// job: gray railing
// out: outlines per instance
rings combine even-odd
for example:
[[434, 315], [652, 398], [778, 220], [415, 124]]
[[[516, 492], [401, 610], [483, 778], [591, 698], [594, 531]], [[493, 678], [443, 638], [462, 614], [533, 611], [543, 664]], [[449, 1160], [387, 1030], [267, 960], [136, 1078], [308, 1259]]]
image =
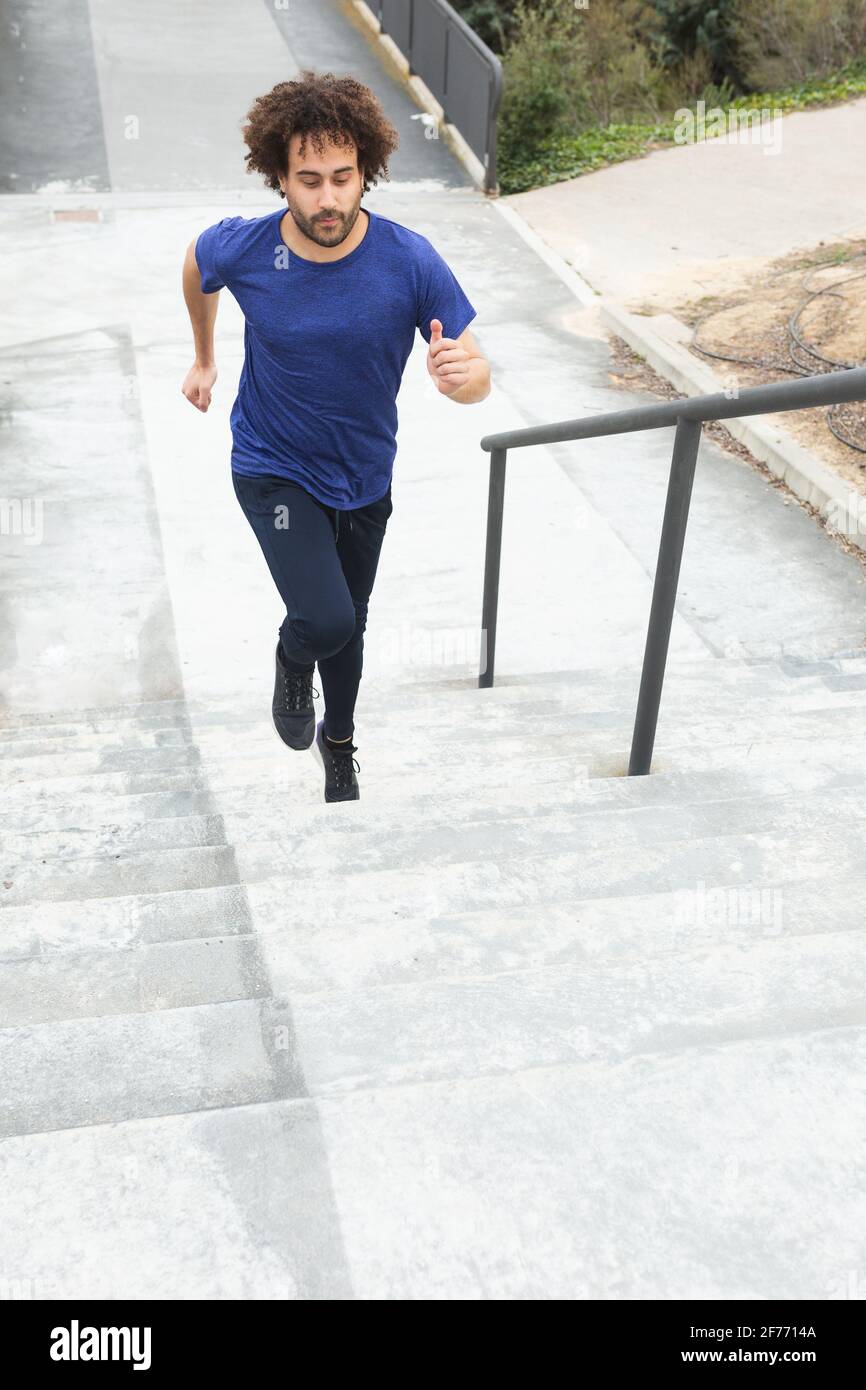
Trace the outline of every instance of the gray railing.
[[368, 6], [379, 21], [381, 32], [387, 34], [408, 60], [411, 74], [419, 76], [443, 108], [445, 121], [456, 127], [485, 168], [484, 191], [495, 193], [497, 189], [496, 160], [497, 117], [502, 94], [502, 67], [499, 59], [446, 0], [367, 0]]
[[743, 390], [736, 399], [723, 394], [706, 395], [488, 435], [480, 440], [482, 450], [491, 452], [482, 615], [482, 664], [478, 681], [479, 688], [493, 686], [506, 459], [508, 448], [557, 443], [672, 426], [676, 427], [628, 771], [628, 775], [646, 775], [650, 770], [688, 513], [703, 422], [866, 400], [866, 366]]

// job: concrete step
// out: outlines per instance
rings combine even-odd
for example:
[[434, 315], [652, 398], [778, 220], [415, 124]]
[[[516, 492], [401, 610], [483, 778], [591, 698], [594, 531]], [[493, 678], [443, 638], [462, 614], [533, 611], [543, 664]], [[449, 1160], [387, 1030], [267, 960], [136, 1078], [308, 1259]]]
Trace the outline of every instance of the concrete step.
[[843, 884], [824, 878], [800, 882], [706, 887], [701, 884], [666, 892], [482, 909], [428, 917], [394, 914], [376, 903], [346, 920], [287, 915], [284, 903], [269, 897], [270, 883], [251, 885], [244, 915], [234, 912], [220, 935], [220, 911], [192, 922], [187, 918], [176, 939], [148, 939], [153, 930], [144, 924], [110, 936], [104, 919], [37, 939], [38, 921], [22, 921], [4, 935], [0, 977], [0, 1021], [7, 1026], [67, 1018], [153, 1010], [277, 994], [319, 993], [477, 977], [552, 966], [631, 965], [643, 960], [704, 952], [718, 946], [748, 948], [760, 942], [864, 931], [860, 894], [866, 886], [866, 874]]
[[448, 878], [461, 878], [461, 871], [445, 868], [445, 893], [433, 894], [425, 878], [375, 874], [376, 893], [356, 894], [350, 878], [335, 876], [326, 893], [314, 880], [267, 879], [257, 883], [78, 901], [41, 902], [3, 909], [0, 959], [46, 958], [85, 952], [118, 952], [126, 947], [208, 940], [210, 949], [231, 951], [233, 940], [257, 934], [265, 951], [272, 937], [283, 937], [282, 951], [294, 950], [294, 989], [314, 989], [394, 982], [453, 971], [456, 962], [464, 973], [596, 958], [633, 958], [696, 947], [702, 943], [733, 942], [862, 928], [866, 872], [841, 878], [833, 871], [789, 882], [783, 863], [756, 884], [745, 883], [736, 860], [710, 884], [698, 877], [675, 888], [583, 896], [564, 873], [547, 883], [543, 902], [519, 874], [483, 867], [464, 898], [448, 891]]
[[[861, 786], [863, 776], [855, 769], [843, 770], [797, 763], [764, 771], [747, 766], [730, 770], [675, 772], [656, 772], [646, 777], [581, 777], [525, 783], [513, 779], [496, 787], [494, 809], [521, 808], [529, 815], [547, 808], [641, 806], [674, 804], [680, 806], [734, 798], [764, 799], [799, 792], [805, 795], [834, 787]], [[275, 792], [272, 782], [224, 786], [216, 792], [207, 789], [207, 776], [198, 773], [195, 783], [164, 791], [114, 791], [100, 795], [82, 785], [75, 800], [47, 799], [43, 794], [15, 807], [13, 820], [19, 834], [54, 832], [115, 834], [146, 827], [157, 837], [172, 833], [152, 826], [161, 820], [215, 823], [224, 815], [271, 814], [291, 823], [297, 815], [306, 818], [325, 809], [324, 803], [290, 799], [284, 781]], [[364, 788], [361, 801], [353, 806], [351, 814], [364, 816], [375, 807], [378, 814], [390, 812], [394, 804], [394, 784], [374, 782]], [[400, 805], [413, 815], [416, 809], [455, 800], [446, 787], [432, 803], [428, 790], [400, 789]], [[3, 837], [10, 851], [16, 842], [14, 832]]]
[[264, 962], [261, 942], [255, 933], [234, 936], [211, 937], [113, 949], [56, 951], [43, 956], [0, 961], [0, 1019], [4, 1028], [82, 1017], [98, 1018], [118, 1014], [157, 1011], [244, 999], [265, 998], [274, 993]]
[[335, 819], [328, 804], [286, 812], [278, 803], [263, 807], [255, 797], [246, 798], [246, 808], [220, 815], [157, 820], [139, 825], [10, 834], [4, 837], [4, 860], [14, 878], [15, 864], [54, 863], [82, 858], [111, 860], [153, 850], [235, 845], [251, 841], [265, 841], [290, 831], [301, 839], [323, 837], [332, 853], [366, 857], [368, 840], [392, 839], [400, 843], [413, 823], [423, 834], [487, 825], [493, 834], [502, 826], [515, 831], [520, 820], [530, 825], [542, 817], [556, 834], [559, 824], [575, 826], [576, 848], [650, 843], [725, 834], [775, 830], [803, 834], [830, 823], [850, 824], [866, 819], [866, 804], [861, 785], [757, 798], [751, 795], [685, 805], [609, 805], [580, 798], [580, 786], [569, 792], [566, 805], [558, 790], [546, 784], [524, 792], [518, 787], [492, 805], [481, 804], [459, 793], [419, 805], [413, 817], [406, 804], [369, 806], [363, 801], [349, 808], [349, 814]]
[[[492, 689], [479, 689], [476, 672], [448, 676], [445, 671], [374, 676], [364, 673], [363, 699], [386, 706], [452, 700], [474, 691], [480, 698], [499, 697], [502, 701], [561, 697], [580, 701], [613, 692], [617, 699], [636, 697], [640, 676], [640, 663], [622, 667], [601, 667], [514, 675], [504, 671], [497, 673]], [[270, 692], [270, 668], [262, 666], [263, 676], [251, 680], [234, 696], [203, 700], [182, 698], [13, 714], [0, 717], [0, 740], [62, 736], [71, 732], [108, 732], [113, 728], [141, 729], [178, 726], [186, 720], [224, 716], [227, 723], [238, 711], [253, 718], [263, 699], [267, 705]], [[694, 687], [708, 693], [727, 686], [733, 690], [754, 686], [756, 693], [774, 686], [781, 693], [793, 694], [799, 688], [861, 689], [866, 675], [866, 653], [809, 660], [712, 658], [668, 662], [666, 688], [672, 692]]]
[[306, 1093], [293, 1046], [279, 1047], [280, 1028], [292, 1036], [291, 1014], [285, 1002], [269, 998], [63, 1022], [0, 1031], [0, 1075], [4, 1097], [0, 1103], [0, 1136], [232, 1105], [247, 1105], [280, 1098], [298, 1098]]
[[[114, 792], [99, 798], [91, 794], [68, 800], [44, 799], [15, 807], [14, 823], [19, 833], [54, 831], [96, 831], [156, 823], [162, 819], [173, 820], [196, 818], [206, 819], [218, 814], [218, 801], [209, 790], [184, 787], [179, 790], [137, 792], [128, 793]], [[10, 843], [10, 836], [6, 835], [3, 843]], [[10, 815], [8, 819], [11, 826], [14, 818]]]
[[[456, 689], [445, 683], [415, 690], [371, 684], [365, 676], [359, 700], [359, 720], [370, 723], [406, 712], [441, 725], [453, 720], [454, 711], [476, 710], [488, 719], [506, 719], [516, 712], [536, 709], [544, 715], [611, 712], [632, 713], [636, 704], [640, 671], [633, 671], [616, 679], [584, 681], [580, 674], [548, 681], [544, 676], [485, 689], [464, 683]], [[132, 747], [175, 745], [193, 741], [198, 728], [253, 728], [270, 717], [271, 683], [253, 695], [231, 701], [195, 702], [166, 712], [158, 710], [137, 716], [98, 716], [77, 722], [65, 720], [62, 710], [50, 724], [0, 728], [0, 751], [14, 755], [126, 744]], [[720, 717], [730, 713], [732, 697], [739, 703], [760, 709], [776, 707], [793, 708], [864, 702], [866, 698], [866, 674], [844, 676], [812, 673], [796, 678], [771, 667], [767, 670], [750, 668], [731, 669], [722, 661], [717, 672], [671, 675], [665, 686], [664, 709], [690, 712], [698, 701], [701, 708]], [[321, 711], [324, 703], [320, 694], [315, 703]]]
[[[83, 811], [103, 817], [115, 798], [146, 794], [222, 796], [236, 788], [266, 797], [282, 795], [291, 804], [310, 806], [322, 802], [322, 773], [308, 751], [296, 753], [284, 748], [275, 737], [277, 756], [226, 758], [204, 757], [200, 764], [173, 771], [124, 771], [21, 779], [4, 790], [3, 809], [8, 819], [38, 815], [74, 798]], [[556, 742], [561, 755], [536, 760], [494, 756], [489, 744], [481, 761], [444, 761], [435, 748], [419, 766], [423, 750], [413, 746], [411, 763], [405, 761], [397, 768], [382, 765], [383, 759], [359, 754], [361, 797], [380, 800], [436, 798], [462, 788], [466, 795], [482, 800], [515, 783], [515, 766], [525, 782], [555, 784], [564, 789], [596, 779], [605, 784], [624, 777], [628, 759], [628, 744], [620, 745], [620, 751], [595, 755], [585, 739], [577, 755]], [[755, 775], [770, 778], [793, 767], [817, 777], [860, 777], [866, 764], [866, 738], [854, 735], [794, 740], [789, 736], [723, 743], [712, 747], [655, 749], [652, 778], [629, 779], [629, 787], [694, 775], [710, 778]], [[331, 806], [336, 814], [346, 814], [347, 807]]]
[[[457, 765], [464, 769], [491, 760], [510, 759], [513, 765], [571, 754], [593, 762], [628, 754], [632, 729], [615, 713], [567, 717], [555, 724], [535, 717], [530, 724], [520, 719], [508, 733], [487, 730], [471, 721], [454, 722], [419, 743], [409, 738], [418, 732], [401, 717], [364, 731], [364, 745], [380, 765], [407, 772], [427, 766]], [[217, 762], [276, 758], [287, 753], [270, 722], [240, 742], [229, 730], [198, 734], [196, 745], [150, 749], [97, 749], [58, 757], [54, 754], [4, 759], [5, 775], [13, 789], [17, 781], [88, 775], [99, 776], [118, 771], [179, 771]], [[782, 736], [789, 741], [866, 737], [866, 721], [860, 708], [842, 707], [771, 714], [753, 719], [749, 714], [710, 721], [677, 722], [660, 717], [656, 743], [659, 760], [678, 758], [679, 752], [730, 744], [769, 743]]]
[[148, 851], [64, 860], [55, 858], [14, 864], [4, 861], [0, 915], [9, 906], [24, 902], [70, 898], [79, 900], [129, 894], [223, 885], [240, 881], [235, 848], [223, 844]]
[[[37, 814], [74, 799], [83, 810], [95, 808], [99, 814], [112, 806], [114, 799], [145, 794], [209, 796], [219, 800], [224, 792], [236, 789], [254, 794], [277, 795], [311, 806], [322, 801], [323, 777], [309, 750], [289, 751], [275, 736], [276, 756], [228, 760], [217, 769], [207, 762], [173, 771], [123, 771], [25, 779], [6, 785], [2, 808], [9, 823], [19, 815]], [[439, 790], [451, 784], [451, 775], [433, 767], [425, 778], [387, 775], [376, 780], [382, 792], [390, 796], [403, 791], [408, 781], [410, 794], [418, 795], [420, 781], [427, 796], [431, 794], [430, 778]], [[574, 756], [570, 754], [533, 763], [533, 781], [571, 782], [586, 777], [576, 769]], [[511, 763], [490, 763], [472, 770], [476, 791], [513, 784], [514, 772]]]
[[[318, 1096], [360, 1088], [382, 1087], [501, 1073], [582, 1060], [610, 1066], [641, 1055], [671, 1053], [749, 1038], [794, 1035], [822, 1029], [866, 1025], [866, 996], [860, 983], [866, 962], [866, 931], [717, 947], [688, 954], [603, 966], [564, 965], [485, 977], [451, 978], [392, 987], [293, 996], [293, 1021], [309, 1093]], [[269, 962], [276, 988], [284, 978], [275, 963]]]
[[[689, 887], [699, 879], [729, 882], [733, 865], [739, 881], [758, 884], [777, 876], [780, 863], [788, 880], [815, 877], [822, 864], [835, 863], [840, 874], [856, 873], [862, 862], [862, 823], [815, 828], [806, 836], [788, 833], [729, 834], [664, 843], [639, 844], [631, 834], [623, 843], [605, 843], [592, 822], [560, 816], [426, 829], [407, 828], [401, 835], [378, 840], [365, 837], [363, 860], [355, 853], [336, 850], [347, 843], [337, 835], [291, 836], [239, 843], [229, 847], [200, 847], [132, 853], [115, 858], [79, 858], [10, 866], [4, 879], [0, 919], [11, 906], [42, 901], [76, 901], [259, 881], [286, 876], [295, 888], [306, 878], [334, 893], [336, 880], [347, 876], [354, 882], [356, 902], [362, 891], [386, 900], [407, 881], [414, 881], [437, 911], [468, 906], [466, 901], [450, 901], [450, 892], [466, 892], [465, 876], [475, 875], [478, 888], [486, 879], [513, 876], [546, 901], [552, 888], [563, 875], [577, 897]], [[449, 909], [439, 907], [445, 896]]]
[[[545, 701], [580, 711], [636, 702], [641, 672], [639, 664], [625, 668], [545, 671], [515, 675], [497, 674], [493, 688], [478, 687], [477, 673], [450, 674], [454, 668], [433, 668], [405, 679], [365, 671], [359, 700], [365, 709], [462, 707], [464, 698], [505, 705]], [[190, 728], [200, 722], [230, 723], [237, 718], [253, 721], [270, 703], [273, 677], [269, 668], [233, 695], [145, 702], [136, 705], [95, 707], [87, 710], [63, 709], [25, 715], [0, 724], [0, 747], [19, 741], [54, 741], [77, 735], [139, 732]], [[789, 665], [775, 661], [750, 662], [708, 657], [692, 662], [667, 664], [664, 699], [685, 700], [695, 694], [723, 706], [733, 692], [745, 698], [796, 698], [810, 694], [833, 696], [862, 693], [866, 680], [866, 655], [860, 659]], [[316, 673], [313, 683], [321, 693], [321, 679]]]
[[[176, 817], [160, 817], [125, 825], [107, 820], [97, 827], [81, 827], [72, 823], [59, 830], [23, 831], [3, 835], [4, 856], [23, 862], [27, 860], [107, 856], [164, 848], [191, 848], [199, 846], [224, 846], [231, 841], [226, 822], [221, 815], [192, 815]], [[264, 823], [264, 816], [256, 818]]]
[[[0, 917], [0, 958], [11, 959], [58, 950], [90, 949], [96, 947], [119, 948], [133, 943], [166, 941], [247, 934], [254, 930], [247, 886], [234, 882], [206, 888], [181, 889], [89, 899], [43, 901], [3, 907]], [[289, 885], [281, 879], [281, 902]]]
[[[477, 744], [482, 753], [501, 744], [504, 752], [513, 751], [522, 744], [530, 757], [545, 753], [554, 740], [584, 743], [596, 753], [611, 746], [630, 748], [635, 710], [619, 710], [546, 713], [532, 706], [511, 713], [506, 710], [474, 717], [468, 709], [461, 715], [454, 711], [419, 728], [413, 716], [404, 710], [394, 710], [383, 721], [359, 727], [355, 741], [381, 760], [392, 750], [402, 763], [408, 754], [431, 752], [451, 760], [460, 760], [457, 745], [471, 753]], [[764, 737], [769, 741], [783, 734], [793, 740], [827, 734], [828, 738], [866, 733], [866, 704], [819, 704], [796, 709], [733, 707], [707, 717], [695, 701], [688, 711], [660, 711], [656, 741], [659, 750], [748, 742]], [[269, 714], [246, 732], [242, 743], [229, 727], [204, 727], [196, 733], [196, 748], [204, 760], [265, 753], [280, 743]], [[413, 743], [420, 733], [423, 742]]]
[[[504, 700], [496, 691], [467, 692], [459, 702], [431, 696], [428, 700], [396, 703], [365, 700], [358, 710], [356, 731], [361, 738], [386, 730], [399, 737], [418, 730], [441, 739], [463, 736], [471, 729], [477, 736], [512, 736], [539, 725], [556, 734], [599, 728], [632, 729], [638, 692], [619, 699], [613, 692], [577, 692], [578, 698], [569, 698], [567, 693]], [[225, 713], [214, 711], [181, 720], [175, 725], [144, 728], [98, 720], [96, 728], [70, 726], [50, 737], [26, 738], [19, 732], [0, 743], [0, 757], [5, 762], [30, 758], [52, 759], [55, 770], [71, 755], [94, 754], [103, 763], [125, 752], [193, 750], [201, 744], [223, 742], [248, 745], [259, 739], [276, 737], [271, 721], [270, 699], [263, 698], [252, 708]], [[863, 690], [832, 691], [822, 685], [785, 694], [758, 687], [751, 691], [666, 691], [660, 721], [666, 727], [748, 720], [751, 724], [792, 714], [844, 709], [866, 710], [866, 676]], [[324, 704], [320, 698], [314, 702], [318, 719], [324, 715]]]
[[300, 995], [289, 1000], [280, 994], [31, 1024], [0, 1030], [0, 1135], [5, 1136], [303, 1096], [322, 1097], [354, 1091], [497, 1075], [579, 1061], [614, 1066], [634, 1058], [685, 1052], [747, 1039], [789, 1037], [866, 1024], [866, 1000], [859, 982], [866, 967], [866, 933], [855, 932], [712, 949], [681, 956], [601, 967], [563, 965], [486, 977]]
[[15, 1137], [3, 1144], [5, 1185], [15, 1196], [3, 1219], [6, 1269], [26, 1271], [48, 1297], [66, 1300], [128, 1298], [305, 1300], [502, 1299], [558, 1300], [823, 1299], [851, 1298], [849, 1271], [862, 1270], [862, 1233], [841, 1193], [858, 1192], [865, 1143], [861, 1083], [866, 1066], [866, 1029], [847, 1027], [652, 1054], [610, 1065], [581, 1060], [495, 1075], [179, 1114]]

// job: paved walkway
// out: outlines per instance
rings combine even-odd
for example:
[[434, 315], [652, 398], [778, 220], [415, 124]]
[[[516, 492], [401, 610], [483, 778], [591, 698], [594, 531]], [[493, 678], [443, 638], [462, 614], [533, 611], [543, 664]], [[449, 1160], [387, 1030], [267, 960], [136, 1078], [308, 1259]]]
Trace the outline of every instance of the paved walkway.
[[577, 269], [596, 290], [634, 308], [651, 307], [666, 309], [686, 300], [730, 290], [741, 274], [797, 248], [812, 249], [820, 244], [866, 234], [866, 183], [854, 174], [866, 164], [866, 97], [831, 108], [794, 113], [765, 128], [765, 144], [731, 140], [711, 140], [669, 148], [548, 187], [511, 196], [502, 201], [514, 208], [548, 244]]

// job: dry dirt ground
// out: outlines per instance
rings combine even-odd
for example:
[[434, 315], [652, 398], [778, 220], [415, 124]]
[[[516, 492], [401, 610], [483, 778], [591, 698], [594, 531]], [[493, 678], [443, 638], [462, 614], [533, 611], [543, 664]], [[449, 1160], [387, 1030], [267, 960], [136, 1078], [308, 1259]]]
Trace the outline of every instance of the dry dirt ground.
[[[741, 389], [766, 382], [780, 381], [866, 363], [866, 240], [844, 240], [793, 253], [751, 271], [731, 292], [669, 305], [671, 311], [694, 331], [690, 349], [725, 377], [733, 377]], [[783, 412], [774, 418], [800, 443], [860, 492], [866, 493], [866, 404], [857, 403], [833, 408]]]
[[[645, 390], [653, 393], [662, 399], [677, 399], [683, 394], [657, 373], [619, 337], [608, 335], [611, 349], [611, 382], [628, 390]], [[825, 531], [826, 521], [815, 507], [803, 501], [762, 462], [754, 457], [744, 445], [733, 437], [722, 422], [715, 421], [704, 424], [704, 433], [720, 447], [736, 455], [747, 462], [763, 476], [767, 483], [781, 493], [786, 505], [798, 505], [808, 512]], [[838, 531], [831, 530], [827, 533], [835, 543], [858, 560], [866, 575], [866, 552], [854, 544]], [[826, 429], [822, 422], [822, 411], [799, 412], [817, 417], [813, 429]], [[790, 418], [798, 412], [786, 412], [778, 417], [789, 425]], [[859, 485], [865, 487], [861, 475]], [[805, 443], [803, 436], [798, 435], [799, 440]]]

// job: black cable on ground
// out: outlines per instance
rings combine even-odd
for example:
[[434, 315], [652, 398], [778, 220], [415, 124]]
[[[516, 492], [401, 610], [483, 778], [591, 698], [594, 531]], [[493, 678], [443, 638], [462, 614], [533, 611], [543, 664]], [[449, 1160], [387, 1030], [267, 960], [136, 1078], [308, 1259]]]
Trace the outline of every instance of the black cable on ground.
[[[811, 289], [810, 281], [813, 274], [836, 265], [832, 260], [808, 268], [802, 286], [806, 292], [789, 316], [786, 326], [788, 361], [782, 362], [765, 358], [754, 359], [731, 353], [723, 353], [703, 347], [698, 341], [699, 332], [704, 323], [720, 311], [711, 309], [699, 319], [694, 327], [690, 346], [706, 357], [752, 367], [761, 371], [776, 371], [791, 375], [816, 375], [816, 362], [822, 364], [821, 369], [831, 370], [850, 369], [864, 364], [831, 358], [806, 341], [800, 326], [800, 319], [806, 308], [821, 296], [829, 296], [845, 302], [845, 296], [838, 291], [854, 281], [866, 278], [866, 270], [815, 290]], [[866, 442], [860, 442], [842, 433], [837, 422], [839, 412], [850, 407], [842, 406], [828, 407], [825, 418], [829, 430], [839, 441], [857, 452], [866, 454]], [[864, 260], [866, 251], [853, 256], [850, 263]], [[782, 271], [770, 278], [776, 279], [792, 272]], [[807, 361], [801, 360], [804, 353]]]

